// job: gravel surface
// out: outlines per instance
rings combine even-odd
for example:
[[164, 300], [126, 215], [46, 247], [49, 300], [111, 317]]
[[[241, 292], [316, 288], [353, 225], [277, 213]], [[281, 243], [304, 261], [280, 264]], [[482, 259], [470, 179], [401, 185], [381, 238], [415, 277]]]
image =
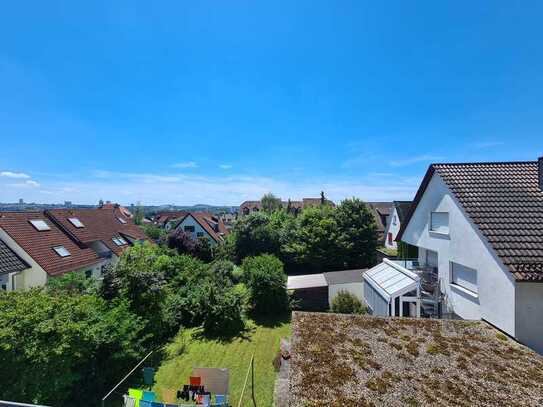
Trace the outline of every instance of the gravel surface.
[[374, 317], [316, 313], [294, 312], [292, 322], [292, 353], [290, 377], [290, 407], [333, 406], [464, 406], [543, 406], [543, 357], [511, 339], [485, 322]]

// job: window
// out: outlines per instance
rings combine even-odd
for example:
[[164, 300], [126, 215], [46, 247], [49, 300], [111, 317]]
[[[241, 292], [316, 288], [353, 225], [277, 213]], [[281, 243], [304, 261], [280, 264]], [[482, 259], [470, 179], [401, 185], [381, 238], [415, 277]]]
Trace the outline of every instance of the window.
[[39, 219], [36, 219], [28, 221], [32, 224], [36, 230], [41, 231], [46, 231], [50, 230], [50, 228], [48, 224], [43, 220]]
[[457, 263], [451, 262], [451, 284], [461, 287], [473, 293], [478, 293], [477, 278], [477, 270], [461, 265]]
[[195, 231], [195, 226], [190, 225], [188, 226], [184, 226], [184, 231], [187, 232], [194, 233]]
[[388, 235], [388, 244], [391, 245], [393, 244], [393, 237], [392, 233], [389, 232]]
[[77, 228], [84, 228], [84, 224], [77, 218], [68, 218], [69, 221]]
[[92, 276], [92, 270], [86, 270], [85, 273], [86, 278], [91, 278]]
[[395, 214], [393, 217], [392, 223], [393, 225], [397, 225], [397, 217]]
[[124, 238], [120, 237], [114, 237], [113, 236], [112, 241], [118, 246], [126, 245], [127, 243], [127, 242]]
[[446, 212], [431, 212], [430, 221], [430, 231], [443, 234], [449, 234], [449, 214]]
[[126, 224], [128, 222], [123, 218], [121, 217], [117, 217], [118, 221], [122, 224]]
[[54, 251], [61, 257], [67, 257], [71, 255], [69, 251], [63, 246], [55, 246], [57, 247], [53, 247]]
[[204, 235], [204, 233], [202, 232], [197, 232], [197, 237], [203, 237]]

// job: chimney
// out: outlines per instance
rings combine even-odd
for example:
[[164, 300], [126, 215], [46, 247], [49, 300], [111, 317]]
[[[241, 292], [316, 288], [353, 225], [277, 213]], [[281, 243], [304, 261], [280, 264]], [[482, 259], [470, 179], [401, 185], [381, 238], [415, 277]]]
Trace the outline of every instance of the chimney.
[[542, 190], [543, 192], [543, 157], [540, 157], [538, 160], [538, 168], [539, 168], [538, 172], [539, 186], [540, 190]]

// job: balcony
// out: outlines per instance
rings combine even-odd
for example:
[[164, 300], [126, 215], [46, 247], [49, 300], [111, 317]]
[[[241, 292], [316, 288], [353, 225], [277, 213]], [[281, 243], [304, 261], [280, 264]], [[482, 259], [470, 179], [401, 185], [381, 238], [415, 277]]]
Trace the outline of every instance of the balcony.
[[439, 318], [441, 313], [441, 308], [442, 296], [439, 284], [438, 271], [437, 267], [430, 266], [416, 259], [405, 259], [401, 260], [394, 260], [394, 262], [407, 269], [417, 274], [420, 278], [420, 291], [422, 315], [428, 317]]

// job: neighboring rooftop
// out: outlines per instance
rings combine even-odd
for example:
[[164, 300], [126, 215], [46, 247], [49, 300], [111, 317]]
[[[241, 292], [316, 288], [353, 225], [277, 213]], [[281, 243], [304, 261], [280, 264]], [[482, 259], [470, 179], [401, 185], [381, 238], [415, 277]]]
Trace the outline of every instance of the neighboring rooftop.
[[504, 264], [514, 275], [517, 280], [543, 281], [543, 192], [539, 186], [540, 174], [538, 170], [538, 161], [530, 162], [478, 163], [456, 164], [434, 164], [430, 166], [420, 187], [406, 221], [402, 225], [397, 240], [401, 240], [402, 234], [418, 203], [422, 197], [434, 173], [438, 174], [456, 197], [470, 218], [491, 245]]
[[290, 384], [290, 407], [319, 406], [426, 406], [519, 405], [541, 405], [543, 401], [543, 357], [514, 341], [485, 322], [471, 321], [392, 318], [316, 313], [294, 312], [292, 320], [292, 338]]
[[25, 261], [24, 261], [0, 239], [0, 274], [10, 273], [14, 273], [22, 271], [30, 267]]
[[[133, 220], [125, 216], [124, 212], [117, 206], [104, 206], [97, 209], [59, 209], [49, 210], [45, 212], [49, 218], [53, 220], [67, 233], [80, 243], [84, 244], [88, 244], [96, 241], [100, 241], [104, 244], [114, 253], [119, 256], [128, 245], [128, 242], [132, 242], [147, 239], [144, 233], [138, 226], [133, 223]], [[125, 244], [118, 240], [120, 236], [127, 243]], [[81, 227], [77, 221], [83, 225]]]
[[[81, 248], [71, 239], [53, 222], [45, 216], [44, 212], [0, 212], [0, 227], [35, 261], [50, 275], [56, 275], [82, 267], [98, 263], [100, 259], [96, 253], [90, 248]], [[65, 248], [70, 255], [62, 257], [54, 248]], [[39, 230], [40, 225], [44, 226]]]
[[218, 242], [222, 241], [229, 232], [224, 223], [220, 217], [211, 213], [205, 212], [189, 212], [181, 219], [176, 227], [183, 222], [186, 217], [191, 216], [194, 218], [211, 237], [214, 241]]
[[341, 284], [354, 283], [362, 283], [363, 279], [362, 275], [368, 270], [366, 269], [354, 269], [352, 270], [348, 270], [329, 272], [324, 273], [324, 277], [329, 285]]
[[367, 202], [367, 204], [373, 212], [374, 216], [377, 226], [377, 233], [383, 234], [385, 230], [387, 222], [387, 219], [391, 212], [393, 203], [391, 202]]
[[407, 217], [412, 203], [412, 201], [394, 201], [393, 204], [396, 209], [400, 223], [400, 224], [404, 222], [404, 221]]

